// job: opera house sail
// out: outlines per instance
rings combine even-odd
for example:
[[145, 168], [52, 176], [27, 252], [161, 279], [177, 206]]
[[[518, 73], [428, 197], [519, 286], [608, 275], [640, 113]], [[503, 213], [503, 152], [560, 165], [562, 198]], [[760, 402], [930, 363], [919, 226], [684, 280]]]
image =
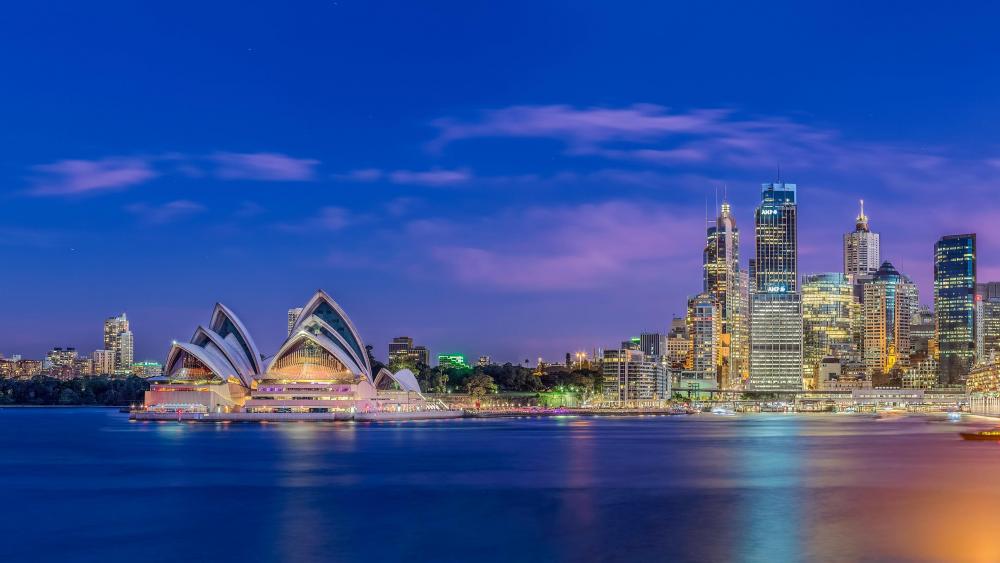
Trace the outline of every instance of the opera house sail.
[[340, 306], [324, 291], [318, 290], [302, 309], [284, 342], [266, 364], [251, 336], [237, 316], [222, 304], [216, 304], [208, 329], [199, 325], [189, 343], [174, 342], [169, 350], [164, 376], [153, 381], [142, 410], [133, 414], [138, 419], [186, 418], [196, 420], [301, 420], [431, 418], [459, 416], [460, 412], [447, 410], [440, 402], [427, 400], [420, 391], [416, 378], [408, 369], [393, 373], [384, 368], [374, 374], [365, 345], [353, 323]]

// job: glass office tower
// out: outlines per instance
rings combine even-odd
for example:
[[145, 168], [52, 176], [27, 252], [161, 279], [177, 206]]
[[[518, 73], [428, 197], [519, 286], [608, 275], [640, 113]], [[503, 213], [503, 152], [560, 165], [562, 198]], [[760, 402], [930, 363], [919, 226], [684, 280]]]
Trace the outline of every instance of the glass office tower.
[[797, 218], [797, 188], [795, 184], [778, 182], [762, 184], [761, 201], [755, 212], [755, 258], [752, 264], [753, 276], [751, 299], [750, 342], [750, 367], [749, 388], [758, 391], [793, 391], [802, 389], [802, 305], [798, 287]]
[[939, 382], [943, 384], [957, 384], [964, 381], [974, 361], [976, 336], [975, 331], [976, 259], [976, 234], [962, 234], [942, 237], [935, 245], [934, 286], [934, 305], [936, 317], [936, 333], [939, 349], [940, 371]]

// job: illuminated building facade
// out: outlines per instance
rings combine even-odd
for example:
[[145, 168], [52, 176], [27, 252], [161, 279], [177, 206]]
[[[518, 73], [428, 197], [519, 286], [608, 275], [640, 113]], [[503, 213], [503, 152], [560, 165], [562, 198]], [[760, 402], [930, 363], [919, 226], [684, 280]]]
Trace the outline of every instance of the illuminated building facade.
[[853, 340], [851, 331], [853, 295], [852, 285], [849, 278], [842, 272], [807, 275], [803, 277], [801, 290], [803, 318], [803, 378], [816, 382], [821, 361], [828, 356], [848, 359], [851, 355]]
[[740, 235], [729, 202], [724, 202], [713, 224], [708, 228], [703, 258], [703, 291], [718, 301], [719, 329], [715, 334], [722, 388], [731, 388], [742, 380], [746, 371], [747, 340], [746, 335], [747, 309], [746, 292], [747, 276], [739, 267]]
[[[439, 354], [437, 357], [438, 365], [442, 367], [465, 369], [469, 367], [466, 358], [463, 354], [451, 353], [453, 354]], [[542, 363], [541, 357], [538, 363]]]
[[354, 417], [359, 414], [419, 418], [453, 416], [454, 412], [444, 410], [440, 404], [425, 400], [412, 372], [406, 369], [393, 373], [384, 368], [374, 374], [363, 342], [352, 322], [336, 302], [320, 289], [309, 301], [296, 320], [290, 335], [266, 364], [246, 328], [233, 312], [221, 304], [217, 304], [207, 327], [199, 326], [188, 343], [173, 342], [164, 367], [165, 375], [152, 381], [146, 396], [144, 410], [136, 418], [148, 418], [184, 413], [212, 420], [329, 420]]
[[93, 365], [93, 372], [98, 375], [109, 375], [114, 373], [114, 363], [115, 355], [114, 351], [101, 349], [102, 350], [95, 350], [92, 355]]
[[1000, 355], [1000, 282], [978, 283], [978, 298], [980, 302], [980, 314], [977, 324], [979, 331], [977, 335], [977, 341], [981, 343], [981, 353], [978, 357], [978, 361], [986, 361], [993, 354]]
[[866, 372], [870, 375], [876, 373], [888, 373], [898, 362], [900, 366], [908, 366], [911, 349], [910, 335], [911, 323], [911, 315], [917, 301], [917, 292], [916, 287], [909, 278], [899, 273], [893, 265], [887, 260], [874, 275], [863, 284], [863, 296], [862, 307], [864, 322], [863, 355]]
[[718, 379], [721, 372], [721, 321], [720, 304], [711, 293], [702, 293], [688, 300], [687, 331], [691, 340], [692, 360], [691, 370], [701, 373], [703, 378], [714, 378]]
[[856, 219], [856, 226], [855, 231], [847, 233], [843, 237], [844, 249], [844, 274], [854, 280], [873, 274], [877, 271], [880, 265], [880, 235], [870, 230], [868, 217], [864, 214], [864, 203], [862, 199], [860, 212]]
[[406, 368], [413, 370], [417, 370], [419, 366], [424, 365], [430, 366], [430, 357], [429, 350], [424, 346], [415, 346], [412, 338], [406, 336], [394, 337], [388, 346], [388, 357], [390, 369], [395, 370]]
[[130, 373], [134, 355], [134, 340], [126, 314], [122, 313], [121, 315], [107, 318], [104, 323], [103, 349], [114, 353], [114, 373], [126, 375]]
[[934, 307], [936, 315], [936, 337], [941, 367], [940, 380], [941, 384], [954, 384], [964, 381], [974, 361], [976, 336], [975, 331], [976, 259], [976, 234], [962, 234], [942, 237], [935, 245], [934, 286]]
[[601, 362], [602, 382], [602, 389], [605, 400], [625, 404], [635, 401], [665, 400], [670, 397], [670, 385], [666, 370], [661, 363], [645, 356], [641, 350], [620, 349], [604, 351]]
[[802, 389], [802, 305], [798, 285], [797, 204], [797, 188], [795, 184], [778, 182], [763, 184], [761, 194], [762, 200], [755, 212], [756, 255], [752, 263], [752, 284], [750, 298], [750, 340], [749, 389], [763, 391], [789, 391]]

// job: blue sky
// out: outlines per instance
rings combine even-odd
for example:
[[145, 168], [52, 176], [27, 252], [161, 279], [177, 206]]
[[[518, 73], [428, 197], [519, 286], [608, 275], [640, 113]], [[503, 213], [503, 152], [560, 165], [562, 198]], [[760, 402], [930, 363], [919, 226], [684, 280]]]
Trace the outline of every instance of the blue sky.
[[133, 320], [139, 358], [162, 358], [172, 338], [187, 339], [220, 299], [241, 315], [266, 351], [275, 349], [283, 336], [285, 312], [322, 286], [341, 302], [380, 356], [389, 337], [407, 333], [437, 352], [456, 351], [514, 361], [610, 345], [642, 330], [662, 330], [699, 288], [705, 205], [727, 191], [744, 233], [743, 261], [751, 256], [750, 220], [760, 183], [781, 176], [800, 185], [802, 273], [838, 270], [842, 232], [851, 228], [862, 197], [887, 258], [918, 282], [924, 303], [931, 300], [932, 243], [944, 233], [979, 232], [981, 279], [998, 279], [995, 223], [999, 104], [997, 9], [980, 3], [831, 3], [503, 2], [336, 2], [25, 3], [8, 7], [0, 27], [4, 88], [0, 89], [0, 257], [5, 265], [0, 288], [0, 353], [39, 356], [54, 345], [98, 348], [102, 318], [125, 310]]

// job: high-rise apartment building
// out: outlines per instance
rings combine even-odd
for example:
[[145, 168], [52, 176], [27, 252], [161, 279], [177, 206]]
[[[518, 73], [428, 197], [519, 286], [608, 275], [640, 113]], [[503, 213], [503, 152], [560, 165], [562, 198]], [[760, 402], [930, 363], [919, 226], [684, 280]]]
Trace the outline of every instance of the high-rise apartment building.
[[429, 350], [424, 346], [415, 346], [412, 338], [404, 336], [398, 337], [392, 339], [388, 346], [388, 357], [390, 369], [397, 371], [400, 369], [407, 368], [415, 371], [421, 365], [430, 365], [430, 359]]
[[701, 374], [702, 378], [713, 378], [718, 381], [722, 369], [720, 344], [721, 324], [721, 305], [712, 294], [706, 292], [690, 298], [688, 302], [687, 331], [691, 340], [692, 360], [691, 369]]
[[880, 235], [870, 230], [868, 217], [864, 214], [864, 203], [862, 199], [860, 212], [856, 219], [856, 226], [855, 231], [846, 233], [843, 238], [843, 244], [844, 274], [848, 276], [853, 280], [873, 274], [880, 267]]
[[865, 370], [870, 375], [876, 373], [888, 373], [895, 365], [908, 366], [912, 347], [910, 339], [911, 317], [917, 297], [916, 287], [909, 278], [899, 273], [893, 265], [887, 261], [863, 285], [862, 313], [864, 320], [863, 355]]
[[113, 351], [101, 349], [102, 350], [95, 350], [92, 355], [93, 365], [93, 373], [96, 375], [107, 375], [114, 374], [115, 369], [114, 365], [115, 355]]
[[761, 203], [755, 210], [755, 243], [756, 255], [752, 264], [753, 275], [750, 299], [750, 355], [749, 388], [761, 391], [790, 391], [802, 389], [802, 305], [798, 288], [797, 199], [797, 188], [795, 184], [778, 182], [762, 184]]
[[803, 276], [801, 291], [803, 318], [803, 376], [808, 379], [817, 380], [822, 360], [828, 356], [834, 356], [845, 361], [851, 357], [853, 344], [852, 331], [852, 316], [853, 292], [851, 282], [847, 275], [839, 272]]
[[114, 353], [114, 374], [130, 374], [134, 355], [134, 340], [126, 314], [122, 312], [120, 316], [106, 318], [104, 325], [103, 349]]
[[977, 335], [977, 341], [981, 343], [982, 352], [977, 361], [987, 361], [992, 353], [1000, 357], [1000, 282], [978, 283], [977, 297], [980, 302], [980, 318], [977, 323], [980, 331]]
[[940, 379], [941, 384], [955, 384], [964, 381], [974, 361], [976, 336], [975, 332], [976, 258], [976, 234], [962, 234], [942, 237], [935, 245], [934, 286], [934, 306], [936, 317], [936, 339], [939, 351]]

